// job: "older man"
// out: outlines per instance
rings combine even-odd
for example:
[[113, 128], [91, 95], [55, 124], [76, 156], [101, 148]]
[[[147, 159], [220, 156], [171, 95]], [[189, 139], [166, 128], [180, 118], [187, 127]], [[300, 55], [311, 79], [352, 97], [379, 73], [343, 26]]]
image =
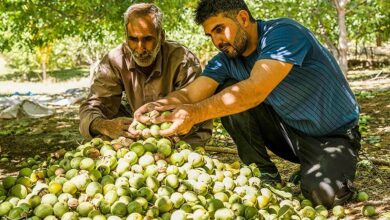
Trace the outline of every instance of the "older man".
[[[152, 4], [141, 3], [131, 5], [124, 14], [125, 28], [127, 37], [126, 42], [112, 50], [101, 60], [92, 85], [88, 99], [80, 106], [80, 132], [84, 137], [89, 138], [98, 135], [107, 136], [114, 139], [120, 136], [132, 138], [138, 138], [127, 131], [132, 121], [132, 113], [143, 104], [164, 97], [172, 91], [185, 87], [200, 74], [201, 68], [198, 60], [194, 54], [186, 48], [175, 42], [165, 40], [165, 35], [162, 25], [163, 14], [159, 8]], [[207, 142], [211, 135], [212, 123], [209, 121], [194, 128], [190, 134], [183, 137], [189, 143], [195, 145], [203, 145]], [[129, 108], [125, 108], [121, 103], [123, 91], [129, 104]], [[131, 112], [125, 110], [130, 108]]]

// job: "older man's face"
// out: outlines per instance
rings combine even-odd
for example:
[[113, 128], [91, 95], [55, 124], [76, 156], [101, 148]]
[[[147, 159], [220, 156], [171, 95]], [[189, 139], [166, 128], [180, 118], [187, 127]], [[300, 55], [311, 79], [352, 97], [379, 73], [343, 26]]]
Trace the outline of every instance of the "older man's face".
[[153, 22], [153, 16], [148, 15], [141, 17], [137, 17], [131, 18], [127, 26], [128, 36], [127, 41], [131, 51], [133, 58], [137, 65], [144, 67], [150, 66], [154, 61], [160, 49], [161, 45], [161, 37], [158, 33]]

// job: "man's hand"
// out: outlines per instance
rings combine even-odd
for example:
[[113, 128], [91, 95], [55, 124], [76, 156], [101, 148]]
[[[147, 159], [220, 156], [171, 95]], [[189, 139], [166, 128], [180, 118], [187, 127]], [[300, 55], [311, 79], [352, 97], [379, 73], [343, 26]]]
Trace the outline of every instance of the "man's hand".
[[133, 139], [137, 139], [142, 135], [142, 131], [136, 129], [137, 126], [139, 122], [135, 120], [133, 120], [133, 121], [130, 126], [129, 125], [128, 131], [130, 134], [131, 135], [135, 138]]
[[133, 120], [132, 118], [120, 117], [121, 118], [110, 119], [112, 120], [106, 119], [98, 118], [93, 121], [91, 125], [91, 132], [94, 134], [101, 134], [109, 137], [113, 139], [115, 139], [121, 136], [128, 138], [136, 138], [135, 136], [128, 132], [128, 130]]
[[151, 112], [152, 112], [157, 109], [154, 109], [159, 106], [162, 106], [162, 104], [156, 101], [157, 102], [153, 102], [147, 103], [142, 106], [135, 111], [134, 116], [135, 120], [136, 120], [144, 124], [146, 124], [148, 125], [152, 123], [150, 119], [154, 117], [151, 117], [145, 114]]
[[157, 124], [168, 121], [168, 122], [172, 122], [170, 129], [160, 130], [160, 136], [166, 136], [183, 135], [188, 133], [195, 124], [202, 121], [198, 114], [200, 112], [196, 109], [196, 105], [190, 104], [183, 104], [181, 105], [173, 105], [157, 106], [154, 108], [160, 112], [170, 110], [173, 112], [168, 115], [162, 115], [158, 117], [150, 120], [151, 122]]

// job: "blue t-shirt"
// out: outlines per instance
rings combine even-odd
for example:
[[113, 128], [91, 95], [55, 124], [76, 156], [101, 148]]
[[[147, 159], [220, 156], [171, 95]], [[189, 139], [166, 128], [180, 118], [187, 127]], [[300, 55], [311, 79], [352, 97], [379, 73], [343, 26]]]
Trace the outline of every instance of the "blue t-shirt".
[[222, 85], [228, 78], [241, 81], [249, 78], [251, 70], [257, 60], [266, 59], [271, 59], [293, 64], [293, 67], [286, 77], [282, 80], [266, 99], [265, 103], [271, 105], [276, 112], [286, 124], [308, 135], [319, 136], [330, 134], [336, 131], [342, 131], [347, 129], [357, 122], [359, 115], [359, 108], [354, 95], [349, 86], [337, 62], [327, 49], [320, 44], [309, 30], [293, 20], [285, 18], [266, 21], [258, 21], [259, 40], [256, 51], [247, 57], [229, 58], [224, 53], [219, 53], [209, 61], [202, 75], [212, 78]]

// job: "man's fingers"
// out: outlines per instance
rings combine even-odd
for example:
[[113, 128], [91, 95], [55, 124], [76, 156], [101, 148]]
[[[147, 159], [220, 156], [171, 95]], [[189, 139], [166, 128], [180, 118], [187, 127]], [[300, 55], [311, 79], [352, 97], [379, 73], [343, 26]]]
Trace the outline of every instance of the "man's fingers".
[[131, 118], [122, 118], [121, 121], [123, 124], [130, 125], [133, 121], [133, 119]]
[[134, 112], [134, 118], [137, 120], [139, 120], [139, 117], [143, 115], [142, 111], [137, 110], [137, 111]]
[[177, 105], [162, 105], [160, 106], [155, 106], [155, 107], [154, 109], [160, 112], [165, 111], [171, 110], [176, 108]]
[[[152, 117], [150, 118], [150, 122], [155, 124], [159, 124], [166, 121], [171, 121], [172, 119], [173, 118], [169, 116], [171, 116], [174, 114], [169, 114], [171, 115], [160, 115], [157, 117]], [[175, 108], [178, 106], [174, 105], [162, 105], [160, 106], [156, 106], [155, 109], [156, 110], [160, 112], [176, 109]]]
[[163, 136], [172, 136], [177, 135], [177, 131], [180, 125], [180, 122], [174, 122], [171, 126], [170, 128], [164, 130], [160, 130], [160, 135]]
[[151, 121], [149, 116], [144, 115], [140, 115], [142, 116], [139, 116], [137, 120], [142, 123], [145, 124], [150, 124]]
[[149, 105], [146, 105], [142, 106], [135, 111], [134, 114], [134, 118], [139, 121], [140, 121], [140, 117], [142, 116], [149, 111], [148, 108]]
[[132, 123], [126, 122], [124, 122], [119, 125], [122, 129], [123, 130], [127, 130], [130, 126], [131, 128]]
[[130, 127], [129, 125], [122, 124], [120, 128], [121, 128], [122, 131], [128, 131]]
[[128, 129], [125, 130], [133, 135], [140, 135], [141, 132], [135, 129], [134, 127], [130, 126], [129, 128], [128, 126]]
[[138, 136], [136, 137], [140, 136], [141, 132], [140, 132], [136, 130], [131, 129], [130, 131], [130, 129], [125, 132], [129, 133], [134, 136]]
[[140, 136], [136, 135], [135, 135], [129, 132], [124, 132], [123, 136], [129, 138], [134, 139], [136, 139]]
[[147, 105], [147, 111], [144, 113], [148, 112], [152, 112], [151, 111], [155, 110], [156, 104], [154, 103], [152, 104]]
[[151, 122], [155, 124], [159, 124], [167, 121], [171, 121], [172, 119], [172, 115], [161, 115], [161, 116], [154, 118], [151, 119]]
[[125, 134], [134, 139], [135, 138], [136, 138], [140, 137], [141, 133], [141, 132], [130, 127], [128, 127], [130, 128], [123, 132], [125, 133]]

